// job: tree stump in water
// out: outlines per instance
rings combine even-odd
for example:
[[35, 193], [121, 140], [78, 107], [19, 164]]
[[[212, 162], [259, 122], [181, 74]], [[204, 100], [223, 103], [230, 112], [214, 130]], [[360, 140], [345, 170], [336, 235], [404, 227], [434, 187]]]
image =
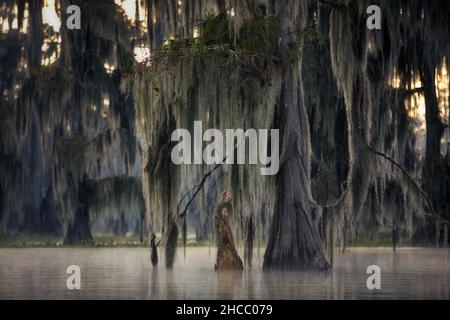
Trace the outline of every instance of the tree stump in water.
[[243, 264], [241, 259], [236, 251], [232, 231], [227, 221], [229, 219], [231, 211], [231, 204], [229, 203], [230, 197], [228, 193], [224, 193], [224, 198], [222, 202], [219, 206], [215, 218], [214, 216], [218, 250], [215, 268], [217, 270], [234, 269], [239, 270], [243, 270]]

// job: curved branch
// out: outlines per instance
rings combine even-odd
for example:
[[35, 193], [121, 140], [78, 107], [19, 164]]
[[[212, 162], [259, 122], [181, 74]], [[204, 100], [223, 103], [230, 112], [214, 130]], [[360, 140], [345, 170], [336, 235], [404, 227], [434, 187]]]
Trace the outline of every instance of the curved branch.
[[199, 184], [195, 186], [186, 193], [181, 199], [177, 207], [177, 212], [179, 212], [181, 205], [182, 202], [184, 198], [193, 191], [195, 190], [195, 191], [193, 195], [188, 202], [181, 213], [179, 213], [179, 218], [184, 218], [189, 207], [200, 191], [204, 185], [208, 177], [221, 166], [224, 164], [224, 160], [223, 163], [218, 164], [211, 170], [205, 174]]
[[414, 178], [408, 173], [406, 169], [391, 157], [375, 149], [375, 147], [371, 144], [367, 144], [370, 151], [374, 153], [374, 154], [383, 158], [391, 163], [401, 171], [403, 175], [405, 175], [408, 180], [420, 194], [424, 197], [428, 204], [429, 210], [430, 210], [429, 214], [434, 218], [445, 224], [450, 225], [448, 221], [435, 213], [433, 208], [433, 204], [427, 193], [422, 189]]

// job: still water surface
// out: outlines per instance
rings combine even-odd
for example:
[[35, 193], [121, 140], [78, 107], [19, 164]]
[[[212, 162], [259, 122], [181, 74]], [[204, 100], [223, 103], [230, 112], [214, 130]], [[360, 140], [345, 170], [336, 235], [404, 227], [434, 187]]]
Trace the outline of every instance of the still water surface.
[[[173, 270], [166, 270], [162, 265], [156, 270], [150, 266], [148, 249], [140, 248], [118, 248], [90, 249], [84, 248], [0, 249], [0, 299], [450, 299], [450, 251], [442, 249], [406, 248], [398, 250], [395, 254], [389, 248], [354, 248], [336, 257], [333, 271], [328, 273], [306, 272], [262, 272], [260, 267], [261, 257], [254, 258], [260, 262], [251, 269], [247, 269], [243, 272], [215, 272], [213, 268], [215, 256], [215, 249], [201, 248], [187, 248], [186, 259], [180, 250]], [[66, 268], [70, 265], [79, 265], [81, 269], [81, 290], [67, 290], [66, 285]], [[381, 269], [381, 290], [368, 290], [366, 286], [367, 275], [366, 268], [370, 265], [378, 265]]]

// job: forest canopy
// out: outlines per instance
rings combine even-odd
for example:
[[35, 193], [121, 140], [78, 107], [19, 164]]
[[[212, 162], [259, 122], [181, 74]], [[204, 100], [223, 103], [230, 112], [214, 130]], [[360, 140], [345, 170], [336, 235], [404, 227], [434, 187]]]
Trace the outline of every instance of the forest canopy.
[[[447, 246], [450, 220], [449, 77], [450, 1], [397, 0], [393, 1], [322, 0], [102, 0], [96, 1], [74, 0], [3, 0], [0, 5], [0, 173], [0, 225], [2, 234], [28, 232], [61, 236], [67, 244], [91, 241], [99, 234], [139, 235], [141, 241], [150, 236], [161, 237], [168, 268], [172, 265], [178, 241], [185, 244], [190, 233], [200, 240], [212, 241], [214, 211], [223, 192], [230, 192], [233, 210], [231, 225], [238, 247], [244, 249], [245, 263], [251, 266], [254, 248], [264, 247], [264, 269], [330, 269], [334, 254], [357, 242], [374, 243], [385, 234], [394, 246], [408, 244]], [[181, 127], [193, 134], [195, 120], [224, 132], [229, 128], [280, 130], [280, 168], [275, 176], [260, 176], [259, 166], [248, 164], [174, 164], [169, 158], [174, 145], [170, 134]], [[81, 10], [81, 29], [67, 29], [68, 5], [78, 5]], [[380, 29], [367, 29], [368, 6], [380, 7]]]

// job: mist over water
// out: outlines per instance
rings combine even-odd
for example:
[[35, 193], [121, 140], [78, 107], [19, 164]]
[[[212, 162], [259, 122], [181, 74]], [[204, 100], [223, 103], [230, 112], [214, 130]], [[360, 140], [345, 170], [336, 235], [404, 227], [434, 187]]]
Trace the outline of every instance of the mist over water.
[[[263, 249], [259, 258], [255, 249], [255, 262], [252, 269], [246, 268], [244, 272], [214, 272], [215, 248], [200, 247], [187, 249], [186, 260], [180, 249], [173, 270], [166, 270], [162, 262], [157, 270], [151, 267], [149, 250], [144, 248], [110, 248], [100, 249], [78, 248], [0, 249], [0, 299], [215, 299], [450, 299], [450, 251], [443, 249], [417, 248], [401, 248], [394, 254], [390, 248], [351, 248], [344, 254], [336, 256], [333, 269], [330, 273], [308, 272], [263, 272], [261, 268]], [[67, 290], [66, 285], [66, 267], [73, 264], [81, 267], [81, 290]], [[366, 283], [368, 276], [365, 271], [369, 265], [378, 265], [381, 269], [381, 290], [367, 290]]]

